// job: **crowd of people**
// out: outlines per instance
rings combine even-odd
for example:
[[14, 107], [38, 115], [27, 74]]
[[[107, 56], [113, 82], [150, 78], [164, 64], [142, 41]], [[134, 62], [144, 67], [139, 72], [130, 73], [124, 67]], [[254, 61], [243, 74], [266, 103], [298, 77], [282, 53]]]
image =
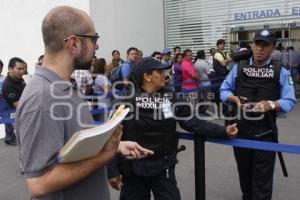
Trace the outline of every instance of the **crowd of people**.
[[[39, 57], [34, 76], [28, 75], [26, 68], [26, 62], [19, 58], [12, 58], [8, 65], [9, 72], [6, 78], [0, 77], [2, 89], [1, 98], [5, 102], [1, 108], [17, 108], [15, 131], [11, 124], [5, 124], [5, 143], [9, 145], [19, 145], [21, 168], [26, 178], [26, 182], [33, 199], [100, 199], [109, 200], [107, 181], [114, 188], [120, 191], [120, 200], [149, 200], [152, 192], [156, 200], [177, 200], [181, 199], [175, 176], [175, 166], [177, 162], [178, 140], [176, 133], [176, 123], [187, 131], [204, 136], [229, 139], [237, 137], [247, 139], [272, 142], [277, 142], [276, 114], [289, 112], [295, 105], [296, 101], [293, 81], [288, 71], [292, 71], [293, 77], [299, 78], [300, 57], [290, 46], [287, 54], [281, 53], [282, 49], [274, 52], [277, 40], [270, 30], [261, 30], [255, 34], [251, 50], [246, 48], [240, 48], [237, 54], [227, 54], [225, 50], [225, 40], [221, 39], [216, 42], [216, 47], [209, 50], [210, 54], [208, 59], [204, 50], [197, 51], [195, 58], [191, 49], [182, 50], [178, 45], [172, 50], [168, 48], [153, 52], [151, 56], [143, 57], [143, 51], [135, 47], [128, 48], [124, 61], [117, 49], [112, 51], [112, 59], [107, 62], [104, 58], [96, 58], [95, 51], [99, 48], [97, 41], [99, 37], [89, 16], [81, 10], [61, 5], [51, 10], [43, 20], [42, 31], [45, 48], [45, 54]], [[57, 153], [74, 133], [85, 128], [82, 124], [94, 124], [94, 120], [104, 122], [108, 120], [109, 111], [122, 103], [131, 106], [130, 119], [123, 122], [106, 144], [99, 154], [94, 157], [68, 164], [58, 163]], [[269, 200], [272, 196], [272, 189], [275, 153], [259, 150], [246, 150], [242, 148], [235, 148], [234, 153], [237, 163], [243, 200]], [[227, 115], [229, 111], [237, 117], [237, 113], [245, 112], [242, 118], [237, 118], [221, 126], [209, 122], [200, 117], [209, 115], [209, 105], [205, 102], [212, 102], [217, 105], [223, 104], [220, 116]], [[98, 109], [103, 111], [91, 117], [90, 109]], [[117, 98], [116, 91], [121, 93], [126, 98]], [[73, 113], [70, 117], [68, 105]], [[77, 105], [85, 105], [79, 110]], [[4, 64], [0, 61], [0, 70]], [[8, 115], [2, 114], [3, 119]]]

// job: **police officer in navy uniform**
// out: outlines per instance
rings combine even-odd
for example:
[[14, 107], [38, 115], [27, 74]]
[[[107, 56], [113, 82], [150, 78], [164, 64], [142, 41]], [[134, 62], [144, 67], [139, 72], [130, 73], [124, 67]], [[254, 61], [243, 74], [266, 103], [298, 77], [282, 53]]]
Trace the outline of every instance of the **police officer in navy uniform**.
[[[168, 70], [172, 66], [168, 64], [163, 64], [151, 57], [147, 57], [138, 62], [133, 71], [132, 80], [135, 86], [128, 91], [134, 96], [123, 101], [131, 107], [131, 113], [128, 115], [129, 119], [124, 121], [123, 136], [122, 140], [127, 140], [136, 141], [145, 147], [154, 151], [154, 155], [142, 160], [131, 161], [120, 158], [108, 167], [108, 172], [111, 186], [116, 189], [120, 189], [121, 182], [120, 173], [122, 177], [122, 187], [120, 199], [133, 200], [150, 200], [152, 190], [155, 200], [177, 200], [181, 199], [175, 176], [175, 169], [178, 140], [176, 133], [176, 122], [178, 121], [182, 127], [190, 132], [217, 137], [228, 138], [236, 136], [237, 131], [236, 124], [227, 127], [224, 127], [199, 119], [195, 116], [191, 116], [192, 113], [190, 104], [185, 105], [176, 95], [165, 88], [165, 81], [168, 76]], [[180, 102], [178, 107], [175, 102]]]
[[[261, 30], [255, 34], [252, 47], [253, 55], [248, 61], [241, 61], [235, 65], [223, 83], [220, 89], [221, 99], [224, 103], [230, 104], [231, 103], [236, 105], [236, 109], [235, 116], [239, 131], [238, 137], [246, 139], [273, 142], [277, 142], [277, 136], [276, 115], [289, 112], [296, 104], [292, 79], [289, 72], [279, 63], [271, 60], [271, 54], [276, 46], [277, 38], [270, 30]], [[273, 175], [275, 160], [275, 152], [259, 150], [254, 150], [242, 148], [233, 148], [239, 174], [240, 184], [243, 195], [243, 200], [270, 200], [272, 196]]]

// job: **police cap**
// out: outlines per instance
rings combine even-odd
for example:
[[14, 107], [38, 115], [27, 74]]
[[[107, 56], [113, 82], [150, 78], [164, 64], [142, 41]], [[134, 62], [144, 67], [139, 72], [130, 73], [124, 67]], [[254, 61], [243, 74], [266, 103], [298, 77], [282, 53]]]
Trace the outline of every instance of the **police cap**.
[[256, 33], [253, 39], [254, 42], [259, 41], [263, 41], [271, 45], [276, 45], [277, 39], [276, 35], [272, 32], [270, 30], [264, 29], [265, 30], [261, 30], [257, 32]]
[[151, 57], [146, 57], [137, 62], [132, 71], [133, 76], [137, 79], [140, 79], [144, 73], [154, 70], [165, 70], [171, 68], [172, 65], [170, 64], [163, 64], [157, 60]]

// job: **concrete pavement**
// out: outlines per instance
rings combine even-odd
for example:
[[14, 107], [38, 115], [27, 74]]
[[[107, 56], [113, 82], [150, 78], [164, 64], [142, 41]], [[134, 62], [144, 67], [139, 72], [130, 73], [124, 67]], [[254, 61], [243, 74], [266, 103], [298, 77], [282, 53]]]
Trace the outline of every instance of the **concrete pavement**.
[[[208, 143], [206, 145], [206, 192], [207, 200], [240, 200], [241, 198], [236, 167], [231, 147]], [[20, 175], [18, 153], [17, 148], [5, 145], [2, 140], [0, 143], [0, 200], [23, 200], [30, 199], [25, 186], [24, 178]], [[289, 175], [288, 179], [283, 177], [279, 163], [277, 161], [274, 177], [274, 187], [273, 200], [298, 200], [300, 195], [300, 155], [290, 154], [284, 154], [284, 156], [288, 170]], [[186, 145], [186, 150], [182, 152], [178, 155], [179, 162], [176, 169], [178, 185], [180, 189], [183, 200], [194, 200], [194, 168], [193, 141], [180, 140], [180, 143]], [[300, 122], [299, 118], [300, 114], [300, 106], [298, 105], [295, 110], [290, 113], [287, 118], [279, 118], [278, 120], [280, 135], [280, 143], [295, 144], [300, 145]], [[112, 200], [118, 200], [118, 192], [111, 190]], [[219, 121], [216, 123], [223, 123]]]

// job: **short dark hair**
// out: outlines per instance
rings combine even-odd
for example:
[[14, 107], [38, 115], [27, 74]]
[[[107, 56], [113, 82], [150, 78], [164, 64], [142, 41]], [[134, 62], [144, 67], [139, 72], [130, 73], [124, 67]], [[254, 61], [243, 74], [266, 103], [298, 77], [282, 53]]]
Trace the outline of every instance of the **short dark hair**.
[[16, 57], [14, 57], [9, 60], [8, 68], [9, 68], [13, 69], [16, 65], [17, 62], [25, 64], [25, 61], [20, 58]]
[[161, 52], [157, 51], [154, 51], [151, 55], [151, 57], [155, 57], [157, 55], [162, 55]]
[[221, 44], [225, 44], [225, 40], [223, 39], [219, 39], [216, 44], [217, 46]]
[[2, 66], [4, 65], [1, 59], [0, 61], [0, 67], [4, 67]]
[[194, 60], [196, 63], [197, 59], [204, 59], [205, 57], [205, 51], [204, 50], [201, 50], [197, 51], [197, 52], [196, 56]]
[[128, 47], [127, 54], [128, 56], [132, 50], [133, 52], [133, 50], [137, 52], [138, 52], [138, 49], [135, 47], [130, 47], [129, 49]]
[[95, 64], [95, 67], [93, 73], [98, 74], [104, 74], [105, 72], [105, 70], [106, 62], [104, 58], [101, 58], [97, 59], [97, 60]]
[[120, 56], [120, 52], [117, 50], [113, 50], [111, 55], [113, 56], [113, 54], [118, 53]]
[[181, 47], [177, 46], [176, 45], [173, 49], [173, 52], [177, 51], [175, 50], [177, 49], [181, 49]]
[[186, 57], [187, 53], [192, 53], [192, 50], [188, 49], [185, 49], [183, 52], [183, 56]]

